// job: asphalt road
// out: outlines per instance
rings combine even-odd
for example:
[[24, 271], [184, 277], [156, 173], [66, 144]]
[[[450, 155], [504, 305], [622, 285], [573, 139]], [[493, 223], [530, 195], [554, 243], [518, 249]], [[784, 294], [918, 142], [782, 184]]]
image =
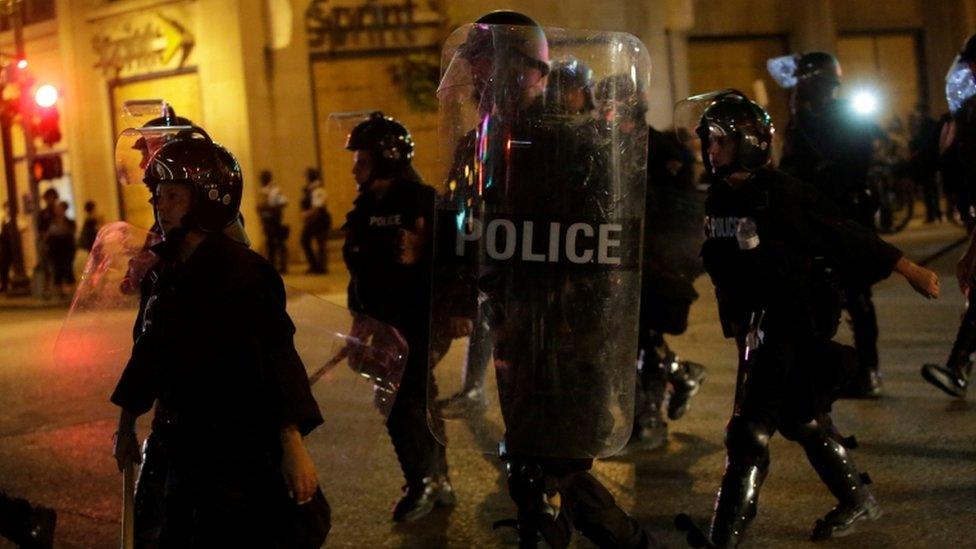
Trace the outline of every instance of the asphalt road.
[[[861, 444], [853, 458], [875, 480], [871, 488], [884, 508], [884, 516], [847, 537], [823, 544], [834, 547], [975, 547], [971, 524], [976, 512], [976, 423], [972, 404], [951, 399], [923, 382], [917, 372], [924, 361], [943, 361], [953, 339], [964, 303], [951, 275], [955, 252], [933, 263], [943, 280], [943, 298], [930, 302], [918, 296], [896, 275], [875, 288], [885, 395], [881, 400], [838, 402], [834, 419], [844, 434], [855, 434]], [[110, 454], [116, 411], [106, 400], [121, 366], [84, 358], [112, 350], [104, 340], [74, 339], [54, 350], [65, 309], [0, 310], [0, 489], [58, 510], [57, 547], [116, 547], [122, 482]], [[493, 521], [514, 516], [498, 460], [458, 444], [448, 447], [451, 475], [460, 499], [454, 510], [439, 510], [417, 523], [395, 527], [388, 518], [402, 481], [393, 453], [368, 394], [338, 373], [316, 387], [316, 395], [326, 404], [326, 424], [309, 440], [335, 520], [329, 547], [482, 547], [514, 545], [511, 531], [491, 531]], [[735, 346], [721, 337], [714, 300], [707, 279], [697, 281], [702, 298], [693, 307], [689, 331], [670, 343], [682, 356], [709, 366], [709, 377], [687, 416], [671, 425], [667, 449], [599, 461], [594, 469], [623, 505], [666, 545], [679, 548], [684, 544], [671, 525], [675, 513], [686, 512], [705, 525], [724, 469], [723, 429], [730, 410], [734, 383]], [[805, 547], [814, 521], [834, 505], [798, 446], [776, 436], [771, 445], [772, 465], [746, 547]], [[892, 239], [914, 258], [922, 258], [961, 235], [959, 228], [942, 225], [914, 227]], [[288, 277], [287, 282], [341, 302], [344, 276], [337, 274], [324, 278]], [[328, 358], [332, 346], [321, 349], [313, 360]], [[578, 538], [575, 547], [591, 546]]]

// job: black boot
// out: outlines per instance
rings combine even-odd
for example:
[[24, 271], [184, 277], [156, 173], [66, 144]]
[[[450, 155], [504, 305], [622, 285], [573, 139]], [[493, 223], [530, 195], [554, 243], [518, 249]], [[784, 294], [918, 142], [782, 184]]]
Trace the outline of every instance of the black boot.
[[56, 525], [56, 512], [52, 509], [37, 505], [31, 505], [26, 499], [9, 497], [4, 493], [0, 491], [0, 537], [5, 537], [19, 547], [30, 549], [48, 549], [53, 547], [54, 534]]
[[973, 365], [970, 356], [976, 348], [976, 325], [968, 319], [963, 319], [945, 367], [934, 364], [926, 364], [922, 367], [921, 374], [925, 380], [952, 396], [959, 398], [965, 398], [968, 386], [968, 379], [971, 373]]
[[404, 494], [394, 507], [393, 514], [393, 522], [408, 522], [415, 521], [429, 514], [435, 507], [446, 506], [452, 506], [456, 504], [456, 496], [448, 477], [427, 477], [416, 483], [408, 483], [404, 488]]
[[812, 423], [813, 427], [800, 427], [805, 433], [797, 440], [803, 446], [809, 461], [832, 494], [838, 499], [838, 505], [816, 522], [810, 539], [817, 541], [847, 534], [858, 521], [865, 520], [873, 520], [881, 516], [881, 508], [868, 489], [847, 449], [824, 429], [816, 428], [816, 423]]
[[758, 495], [769, 466], [748, 466], [728, 464], [723, 479], [722, 485], [718, 494], [709, 534], [709, 542], [716, 548], [733, 548], [739, 546], [746, 528], [756, 515]]
[[707, 371], [703, 365], [692, 362], [679, 360], [673, 353], [669, 353], [665, 361], [665, 368], [668, 373], [666, 377], [674, 390], [669, 400], [667, 413], [670, 420], [676, 420], [683, 416], [687, 411], [691, 398], [696, 395], [705, 379]]
[[631, 437], [628, 442], [624, 453], [634, 450], [640, 450], [649, 451], [664, 447], [668, 440], [668, 427], [658, 406], [654, 405], [648, 407], [647, 411], [638, 418], [634, 424]]

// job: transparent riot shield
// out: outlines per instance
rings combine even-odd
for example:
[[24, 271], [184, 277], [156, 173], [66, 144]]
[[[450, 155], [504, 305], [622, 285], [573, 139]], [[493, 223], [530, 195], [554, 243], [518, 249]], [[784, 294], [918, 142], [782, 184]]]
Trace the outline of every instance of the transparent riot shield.
[[[596, 109], [564, 108], [576, 91], [561, 88], [612, 79], [622, 90], [614, 96], [621, 105], [646, 103], [650, 62], [643, 45], [633, 36], [620, 33], [476, 24], [455, 30], [444, 46], [442, 78], [439, 88], [443, 168], [435, 217], [434, 270], [431, 333], [432, 374], [439, 394], [455, 396], [429, 403], [431, 430], [447, 444], [493, 452], [503, 440], [510, 455], [587, 458], [611, 455], [626, 443], [632, 429], [640, 281], [640, 248], [646, 174], [647, 126], [598, 118]], [[586, 67], [585, 78], [563, 78], [549, 83], [550, 59]], [[475, 406], [454, 406], [467, 393], [478, 400]], [[557, 93], [561, 101], [546, 101]]]
[[[312, 392], [327, 421], [305, 437], [306, 445], [316, 464], [324, 492], [350, 493], [369, 480], [372, 469], [362, 466], [374, 459], [376, 444], [385, 442], [385, 422], [397, 393], [408, 349], [397, 330], [364, 315], [357, 315], [329, 301], [301, 291], [288, 288], [286, 309], [295, 326], [294, 343], [312, 385]], [[42, 383], [65, 385], [58, 390], [71, 396], [83, 391], [97, 408], [105, 426], [103, 456], [111, 461], [111, 431], [120, 410], [108, 402], [145, 324], [140, 304], [151, 288], [159, 261], [149, 246], [158, 242], [160, 236], [119, 221], [101, 228], [70, 308], [54, 346], [57, 371]], [[356, 513], [348, 513], [349, 520], [335, 522], [335, 529], [354, 528]], [[385, 501], [374, 512], [385, 512]]]

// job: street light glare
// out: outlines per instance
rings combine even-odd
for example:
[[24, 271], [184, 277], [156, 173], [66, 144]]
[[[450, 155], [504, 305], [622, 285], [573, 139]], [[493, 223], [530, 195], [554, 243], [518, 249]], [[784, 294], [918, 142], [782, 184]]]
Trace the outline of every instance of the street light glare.
[[879, 102], [877, 95], [873, 92], [866, 90], [862, 90], [854, 93], [852, 100], [854, 111], [861, 115], [869, 115], [873, 114], [878, 110]]
[[28, 66], [28, 61], [25, 59], [21, 59], [19, 60], [18, 60], [16, 65], [18, 69], [22, 70], [27, 68]]
[[40, 86], [35, 93], [35, 100], [38, 105], [43, 108], [47, 108], [52, 106], [58, 101], [59, 94], [56, 88], [53, 85], [45, 84]]

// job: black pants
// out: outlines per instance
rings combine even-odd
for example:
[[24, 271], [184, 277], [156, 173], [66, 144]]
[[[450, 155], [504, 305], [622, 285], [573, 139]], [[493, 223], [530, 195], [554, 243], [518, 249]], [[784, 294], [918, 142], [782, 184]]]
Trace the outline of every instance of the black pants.
[[[321, 546], [329, 529], [330, 511], [321, 491], [317, 491], [314, 502], [299, 506], [289, 497], [280, 470], [280, 463], [258, 456], [241, 456], [230, 450], [221, 455], [205, 457], [184, 457], [167, 455], [168, 464], [164, 490], [164, 503], [159, 548], [261, 547], [283, 549], [294, 547], [308, 548]], [[314, 522], [306, 515], [315, 512]]]
[[848, 381], [854, 366], [853, 350], [837, 343], [800, 332], [792, 333], [774, 328], [766, 332], [764, 343], [745, 357], [744, 333], [737, 339], [740, 361], [735, 410], [726, 430], [725, 442], [727, 450], [726, 468], [712, 521], [711, 541], [720, 546], [734, 546], [756, 513], [759, 492], [768, 471], [770, 460], [768, 446], [770, 438], [778, 431], [803, 447], [811, 464], [827, 487], [841, 503], [858, 504], [866, 495], [862, 480], [829, 414], [831, 405]]
[[8, 247], [0, 251], [0, 292], [6, 291], [8, 287], [10, 278], [10, 270], [12, 266], [12, 252]]
[[664, 399], [667, 382], [667, 373], [661, 365], [670, 350], [664, 338], [665, 333], [679, 335], [687, 330], [691, 301], [682, 299], [670, 299], [665, 296], [645, 293], [642, 298], [642, 315], [638, 337], [638, 367], [637, 388], [635, 402], [635, 423], [640, 426], [645, 426], [656, 419]]
[[306, 221], [302, 229], [301, 242], [310, 270], [314, 272], [327, 272], [328, 266], [328, 259], [327, 240], [328, 234], [331, 229], [331, 216], [326, 212], [314, 216]]
[[31, 518], [32, 508], [29, 502], [25, 499], [12, 497], [0, 490], [0, 537], [6, 538], [12, 541], [17, 541], [24, 538]]
[[75, 284], [75, 279], [73, 269], [73, 263], [75, 252], [75, 245], [73, 237], [69, 236], [65, 237], [49, 237], [47, 242], [48, 258], [49, 263], [53, 268], [53, 281], [55, 285], [66, 284]]
[[933, 174], [929, 176], [921, 176], [919, 182], [922, 187], [926, 211], [926, 221], [938, 221], [942, 216], [939, 193], [938, 183]]
[[[409, 326], [401, 326], [401, 331], [407, 340], [409, 351], [406, 367], [395, 401], [387, 421], [387, 428], [408, 486], [419, 487], [424, 478], [447, 474], [446, 448], [434, 437], [428, 424], [427, 411], [428, 398], [436, 399], [436, 387], [428, 373], [428, 338], [426, 332], [426, 318], [418, 319]], [[444, 432], [442, 424], [438, 431]]]
[[862, 376], [871, 371], [877, 371], [879, 367], [879, 361], [877, 343], [879, 333], [875, 308], [872, 299], [872, 293], [870, 287], [849, 286], [844, 288], [844, 307], [850, 315], [850, 321], [854, 337], [854, 345], [857, 351], [858, 371]]

